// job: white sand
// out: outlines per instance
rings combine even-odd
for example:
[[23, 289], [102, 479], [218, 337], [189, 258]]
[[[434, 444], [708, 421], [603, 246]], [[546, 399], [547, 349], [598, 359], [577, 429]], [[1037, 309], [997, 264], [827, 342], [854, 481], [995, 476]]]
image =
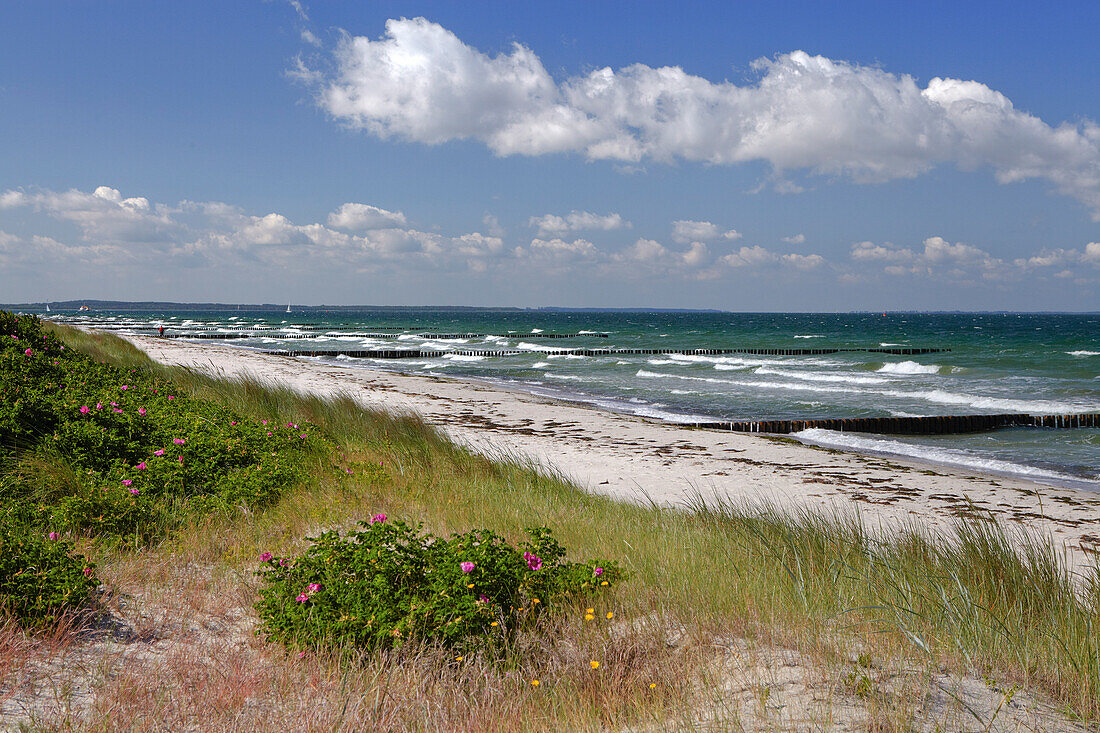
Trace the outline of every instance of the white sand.
[[870, 528], [888, 528], [911, 523], [927, 529], [947, 529], [959, 515], [993, 515], [1009, 526], [1050, 535], [1076, 569], [1094, 565], [1100, 557], [1100, 494], [939, 467], [816, 448], [785, 440], [726, 432], [692, 429], [567, 403], [483, 383], [410, 375], [270, 355], [223, 345], [126, 336], [156, 360], [232, 377], [246, 375], [318, 395], [350, 394], [365, 406], [420, 414], [452, 438], [483, 453], [525, 456], [562, 473], [584, 489], [622, 499], [680, 506], [698, 496], [704, 500], [767, 501], [784, 508], [837, 508], [858, 511]]

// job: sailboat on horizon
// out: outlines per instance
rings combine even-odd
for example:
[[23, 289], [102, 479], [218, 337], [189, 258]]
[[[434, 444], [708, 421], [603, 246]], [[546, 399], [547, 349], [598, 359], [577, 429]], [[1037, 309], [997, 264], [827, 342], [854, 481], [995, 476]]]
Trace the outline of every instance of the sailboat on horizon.
[[292, 312], [291, 309], [291, 305], [288, 301], [288, 305], [286, 311], [288, 314]]

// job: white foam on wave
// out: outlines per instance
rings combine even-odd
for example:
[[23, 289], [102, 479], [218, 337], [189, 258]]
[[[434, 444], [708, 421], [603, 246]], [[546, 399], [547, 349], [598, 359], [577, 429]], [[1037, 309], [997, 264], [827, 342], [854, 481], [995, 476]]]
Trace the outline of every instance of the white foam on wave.
[[893, 440], [820, 429], [815, 428], [794, 433], [794, 437], [823, 446], [853, 449], [859, 451], [905, 456], [938, 464], [1036, 479], [1053, 479], [1078, 483], [1100, 483], [1086, 480], [1079, 477], [1018, 463], [983, 456], [961, 449], [930, 446]]
[[552, 365], [548, 362], [540, 361], [532, 365], [532, 368], [539, 369], [550, 367]]
[[1083, 350], [1075, 350], [1077, 351], [1066, 352], [1068, 355], [1082, 357], [1092, 356], [1096, 356], [1100, 355], [1100, 352], [1095, 351]]
[[768, 367], [759, 367], [753, 371], [757, 374], [783, 376], [807, 381], [833, 383], [868, 384], [886, 384], [890, 380], [874, 377], [860, 376], [852, 374], [826, 374], [796, 370], [775, 369]]
[[822, 335], [795, 335], [794, 338], [799, 339], [804, 339], [821, 338], [825, 337]]
[[941, 368], [939, 365], [931, 364], [926, 365], [909, 360], [895, 363], [886, 363], [876, 371], [880, 373], [904, 375], [929, 374], [938, 374]]
[[529, 333], [542, 333], [544, 329], [532, 328]]
[[567, 375], [548, 372], [544, 372], [544, 376], [551, 378], [571, 381], [590, 382], [595, 380], [588, 378], [576, 375]]
[[803, 382], [753, 381], [722, 379], [639, 370], [635, 376], [646, 378], [676, 379], [757, 389], [830, 393], [859, 394], [863, 396], [874, 395], [924, 401], [940, 404], [1011, 413], [1044, 414], [1063, 414], [1100, 411], [1100, 404], [1077, 404], [1048, 400], [1023, 400], [948, 392], [944, 390], [906, 391], [886, 389], [859, 388]]
[[584, 355], [564, 354], [549, 354], [546, 358], [553, 359], [563, 359], [580, 360], [589, 359], [590, 357]]
[[519, 349], [533, 351], [541, 351], [545, 352], [563, 350], [539, 344], [535, 344], [520, 341], [516, 344], [516, 348]]
[[462, 362], [475, 362], [484, 361], [487, 357], [479, 355], [449, 354], [445, 354], [442, 358], [453, 361]]

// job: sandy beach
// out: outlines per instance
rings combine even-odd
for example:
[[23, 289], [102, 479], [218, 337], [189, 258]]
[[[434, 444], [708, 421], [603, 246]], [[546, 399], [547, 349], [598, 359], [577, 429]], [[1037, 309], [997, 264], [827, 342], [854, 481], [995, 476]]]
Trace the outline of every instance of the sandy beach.
[[485, 454], [528, 458], [564, 475], [584, 489], [626, 501], [683, 506], [695, 501], [769, 502], [781, 508], [856, 511], [869, 528], [887, 530], [908, 525], [934, 531], [945, 529], [962, 516], [994, 517], [1010, 528], [1049, 535], [1073, 568], [1090, 567], [1100, 558], [1100, 494], [910, 462], [818, 448], [787, 439], [696, 429], [598, 410], [580, 403], [566, 403], [493, 384], [412, 375], [276, 356], [222, 345], [125, 336], [155, 360], [229, 377], [249, 376], [317, 395], [351, 394], [362, 405], [398, 413], [417, 413], [459, 442]]

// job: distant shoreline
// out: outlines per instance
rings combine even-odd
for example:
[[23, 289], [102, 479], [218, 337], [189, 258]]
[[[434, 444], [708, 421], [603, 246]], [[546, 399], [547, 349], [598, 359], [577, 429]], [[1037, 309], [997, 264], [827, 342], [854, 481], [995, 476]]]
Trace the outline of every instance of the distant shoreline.
[[[765, 314], [778, 313], [823, 315], [836, 314], [884, 313], [888, 315], [927, 314], [1029, 315], [1100, 315], [1100, 311], [1095, 311], [921, 310], [878, 309], [839, 311], [730, 311], [718, 309], [651, 307], [646, 306], [628, 307], [503, 306], [429, 305], [310, 305], [291, 303], [292, 313], [347, 312], [400, 312], [423, 311], [443, 312], [586, 313], [697, 313], [720, 314]], [[41, 301], [5, 304], [0, 303], [0, 309], [16, 312], [44, 312], [48, 303], [52, 312], [77, 312], [81, 306], [87, 306], [89, 311], [182, 312], [195, 311], [284, 312], [287, 305], [274, 303], [253, 304], [241, 303], [149, 301], [113, 301], [89, 299], [85, 300], [76, 299], [61, 301]]]

